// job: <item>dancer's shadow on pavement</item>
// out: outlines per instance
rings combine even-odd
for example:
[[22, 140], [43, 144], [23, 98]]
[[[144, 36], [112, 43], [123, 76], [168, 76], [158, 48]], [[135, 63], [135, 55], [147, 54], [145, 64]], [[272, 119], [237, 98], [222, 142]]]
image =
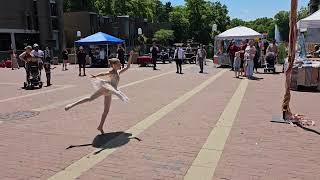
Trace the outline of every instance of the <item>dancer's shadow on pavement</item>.
[[320, 132], [310, 128], [305, 127], [299, 124], [295, 124], [298, 126], [296, 127], [299, 127], [304, 130], [310, 132], [314, 133], [318, 135], [320, 135]]
[[98, 154], [104, 150], [106, 149], [110, 149], [119, 147], [124, 145], [128, 143], [131, 139], [134, 139], [140, 141], [142, 140], [136, 137], [131, 137], [132, 135], [131, 133], [119, 132], [110, 132], [112, 133], [107, 133], [98, 135], [93, 139], [92, 143], [88, 144], [76, 145], [71, 145], [65, 149], [69, 149], [78, 147], [82, 147], [91, 146], [96, 148], [100, 148], [100, 150], [95, 152], [94, 155]]

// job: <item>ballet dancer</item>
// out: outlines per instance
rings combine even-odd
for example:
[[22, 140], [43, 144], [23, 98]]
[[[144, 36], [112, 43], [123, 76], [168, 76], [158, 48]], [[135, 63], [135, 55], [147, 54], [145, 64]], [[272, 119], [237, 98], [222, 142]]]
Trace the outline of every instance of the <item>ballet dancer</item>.
[[[68, 105], [65, 107], [65, 111], [67, 111], [76, 106], [87, 102], [90, 102], [96, 99], [101, 96], [104, 96], [104, 111], [102, 115], [100, 123], [97, 129], [102, 133], [100, 134], [104, 134], [103, 127], [110, 108], [112, 98], [112, 94], [115, 95], [125, 102], [128, 102], [128, 97], [123, 93], [119, 90], [117, 88], [118, 85], [120, 80], [120, 74], [121, 74], [127, 71], [130, 67], [132, 60], [133, 52], [131, 52], [130, 55], [129, 59], [128, 64], [125, 68], [121, 69], [121, 64], [120, 60], [115, 58], [109, 59], [109, 62], [112, 68], [109, 72], [105, 72], [95, 75], [91, 75], [92, 81], [93, 86], [96, 90], [91, 96], [83, 98], [76, 102]], [[97, 78], [99, 77], [105, 77], [105, 79]]]

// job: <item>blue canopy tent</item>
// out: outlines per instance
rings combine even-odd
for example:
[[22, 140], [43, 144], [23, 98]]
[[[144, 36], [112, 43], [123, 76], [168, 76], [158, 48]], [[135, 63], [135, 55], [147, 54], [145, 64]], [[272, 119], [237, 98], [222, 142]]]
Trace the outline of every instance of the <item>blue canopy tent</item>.
[[76, 47], [77, 46], [86, 45], [100, 45], [117, 44], [121, 44], [125, 42], [124, 40], [120, 39], [110, 35], [100, 32], [97, 33], [92, 35], [91, 35], [75, 42]]
[[75, 41], [75, 46], [90, 45], [107, 45], [107, 58], [109, 56], [108, 51], [109, 47], [108, 46], [110, 44], [115, 45], [124, 43], [125, 41], [121, 39], [115, 37], [102, 32], [99, 32], [84, 38], [77, 41]]

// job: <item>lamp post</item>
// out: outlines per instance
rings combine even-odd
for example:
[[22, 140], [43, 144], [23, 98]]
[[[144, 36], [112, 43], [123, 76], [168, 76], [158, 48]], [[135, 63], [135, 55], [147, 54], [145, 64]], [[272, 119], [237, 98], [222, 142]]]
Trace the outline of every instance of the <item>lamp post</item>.
[[214, 42], [213, 43], [213, 58], [214, 58], [216, 46], [215, 35], [216, 30], [217, 32], [217, 24], [213, 24], [212, 27], [212, 37]]
[[[144, 47], [144, 38], [142, 41], [141, 38], [143, 38], [142, 34], [143, 36], [143, 32], [142, 28], [138, 28], [138, 37], [139, 47], [141, 42], [142, 42], [143, 50], [143, 52], [145, 48]], [[139, 53], [141, 49], [142, 48], [140, 48]]]

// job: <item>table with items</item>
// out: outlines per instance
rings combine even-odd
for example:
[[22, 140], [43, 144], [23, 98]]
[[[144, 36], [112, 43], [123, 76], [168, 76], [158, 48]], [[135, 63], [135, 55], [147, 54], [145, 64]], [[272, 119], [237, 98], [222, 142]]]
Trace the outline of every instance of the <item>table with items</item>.
[[316, 90], [320, 90], [320, 62], [318, 61], [313, 61], [306, 59], [302, 60], [296, 60], [292, 70], [291, 83], [291, 89], [294, 90], [298, 90], [300, 86], [307, 87], [313, 87], [318, 89]]

